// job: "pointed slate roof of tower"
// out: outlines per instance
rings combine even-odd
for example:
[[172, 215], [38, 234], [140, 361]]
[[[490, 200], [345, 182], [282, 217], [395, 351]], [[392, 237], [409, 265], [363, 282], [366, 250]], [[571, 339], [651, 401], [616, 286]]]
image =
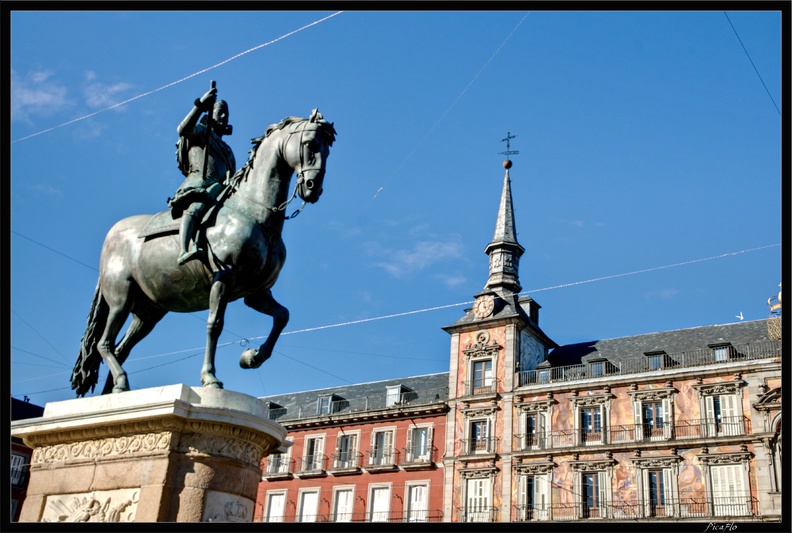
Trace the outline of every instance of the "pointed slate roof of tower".
[[500, 203], [492, 242], [487, 245], [485, 251], [490, 257], [489, 277], [485, 287], [489, 289], [505, 289], [514, 293], [519, 293], [521, 289], [518, 272], [519, 257], [526, 251], [517, 241], [510, 181], [509, 169], [512, 165], [511, 161], [507, 159], [504, 163], [505, 173]]

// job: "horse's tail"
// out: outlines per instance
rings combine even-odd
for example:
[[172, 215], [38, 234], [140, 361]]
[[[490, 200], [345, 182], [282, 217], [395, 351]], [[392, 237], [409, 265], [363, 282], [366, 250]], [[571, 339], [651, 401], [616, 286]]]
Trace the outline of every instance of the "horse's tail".
[[90, 389], [92, 393], [98, 380], [99, 367], [103, 360], [97, 348], [98, 341], [101, 337], [108, 317], [109, 308], [101, 293], [100, 285], [98, 282], [89, 314], [86, 329], [81, 341], [80, 351], [72, 373], [71, 382], [71, 388], [75, 389], [78, 397], [84, 396]]

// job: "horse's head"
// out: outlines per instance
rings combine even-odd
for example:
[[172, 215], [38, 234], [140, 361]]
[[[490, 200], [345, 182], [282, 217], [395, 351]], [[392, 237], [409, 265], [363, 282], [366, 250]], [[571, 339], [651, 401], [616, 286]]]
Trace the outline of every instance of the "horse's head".
[[333, 124], [326, 121], [318, 110], [314, 109], [309, 119], [298, 119], [294, 124], [284, 148], [284, 156], [296, 173], [297, 177], [297, 193], [305, 202], [316, 203], [323, 192], [323, 183], [326, 167], [326, 162], [336, 134]]

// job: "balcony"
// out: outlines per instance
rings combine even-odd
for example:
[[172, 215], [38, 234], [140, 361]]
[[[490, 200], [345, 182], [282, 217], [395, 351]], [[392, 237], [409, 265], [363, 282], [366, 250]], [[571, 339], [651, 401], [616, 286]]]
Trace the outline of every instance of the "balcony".
[[497, 453], [497, 446], [500, 438], [495, 437], [490, 437], [488, 438], [478, 439], [474, 438], [468, 439], [461, 439], [460, 444], [463, 456], [484, 455], [494, 454]]
[[464, 507], [460, 507], [456, 509], [458, 518], [460, 522], [498, 522], [499, 508], [491, 506], [477, 505], [472, 506]]
[[366, 467], [367, 471], [372, 472], [383, 471], [387, 471], [395, 469], [398, 462], [399, 451], [391, 447], [378, 448], [369, 449], [368, 458], [368, 463]]
[[[606, 361], [603, 365], [582, 364], [518, 372], [518, 382], [520, 387], [530, 385], [541, 385], [553, 383], [569, 382], [597, 378], [655, 372], [646, 359], [637, 357], [630, 360], [615, 362]], [[663, 369], [672, 369], [694, 368], [707, 365], [781, 357], [781, 340], [739, 345], [732, 345], [727, 353], [728, 357], [724, 359], [711, 349], [707, 349], [671, 354], [665, 354]]]
[[672, 424], [668, 422], [661, 427], [654, 427], [649, 424], [629, 424], [615, 425], [598, 432], [586, 432], [571, 430], [562, 430], [551, 432], [546, 435], [515, 435], [514, 450], [520, 452], [587, 446], [606, 446], [663, 441], [670, 442], [688, 439], [707, 439], [751, 434], [751, 420], [746, 417], [723, 417], [717, 421], [701, 419], [676, 421]]
[[483, 396], [493, 396], [497, 395], [499, 380], [491, 378], [480, 379], [464, 382], [464, 395], [469, 397], [474, 396], [478, 397]]
[[703, 519], [722, 519], [755, 516], [758, 506], [758, 500], [747, 494], [741, 495], [718, 496], [706, 498], [694, 498], [664, 499], [662, 503], [636, 499], [608, 502], [591, 508], [583, 504], [554, 504], [541, 506], [516, 506], [515, 520], [519, 522], [528, 521], [559, 521], [582, 520], [617, 520], [654, 519], [664, 520]]
[[[380, 522], [396, 523], [415, 522], [442, 522], [443, 516], [443, 511], [438, 509], [432, 510], [420, 510], [392, 511], [341, 513], [329, 513], [306, 516], [302, 517], [304, 522], [321, 522], [326, 523], [330, 522], [345, 523]], [[297, 522], [297, 517], [293, 514], [288, 514], [273, 521], [290, 523]]]
[[362, 454], [355, 451], [340, 451], [332, 455], [332, 467], [327, 472], [335, 475], [339, 475], [359, 473]]
[[285, 459], [282, 454], [271, 454], [268, 458], [265, 472], [262, 475], [263, 478], [269, 480], [288, 479], [292, 477], [291, 471], [296, 461], [293, 459]]
[[326, 473], [325, 469], [328, 459], [325, 455], [316, 454], [314, 455], [307, 455], [302, 458], [298, 459], [300, 465], [298, 470], [294, 474], [299, 477], [308, 477], [325, 475]]
[[404, 460], [400, 466], [405, 470], [417, 470], [429, 468], [433, 468], [437, 455], [437, 448], [433, 446], [419, 445], [414, 446], [408, 446], [404, 448]]

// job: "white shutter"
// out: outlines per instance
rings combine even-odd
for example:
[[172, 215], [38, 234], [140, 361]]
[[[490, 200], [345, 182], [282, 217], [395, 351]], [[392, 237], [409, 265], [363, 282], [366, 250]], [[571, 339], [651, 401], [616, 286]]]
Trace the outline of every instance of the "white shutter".
[[352, 491], [351, 489], [336, 490], [335, 498], [336, 496], [334, 519], [337, 522], [351, 522], [353, 509]]
[[606, 517], [606, 511], [607, 507], [606, 502], [608, 502], [607, 493], [607, 483], [608, 477], [605, 472], [598, 472], [598, 505], [600, 512], [600, 517]]
[[714, 436], [717, 434], [714, 404], [714, 400], [713, 396], [705, 396], [705, 405], [706, 433], [704, 437]]
[[670, 469], [662, 469], [663, 483], [663, 490], [665, 510], [665, 516], [676, 516], [676, 503], [674, 500], [672, 486], [672, 478]]
[[468, 480], [467, 489], [467, 504], [466, 506], [468, 522], [485, 522], [489, 521], [489, 478], [481, 478], [477, 479], [472, 479]]
[[536, 413], [536, 432], [535, 441], [539, 449], [544, 449], [547, 447], [546, 438], [547, 438], [546, 431], [546, 422], [545, 424], [546, 413], [542, 412]]
[[383, 456], [385, 464], [390, 464], [395, 462], [393, 459], [393, 439], [394, 435], [393, 431], [387, 431], [384, 436], [383, 445]]
[[376, 487], [372, 489], [371, 498], [371, 516], [370, 520], [373, 522], [378, 522], [387, 521], [390, 507], [390, 491], [389, 487]]
[[673, 410], [673, 403], [670, 397], [665, 397], [662, 402], [663, 410], [663, 434], [665, 439], [671, 439], [672, 437], [674, 415]]
[[422, 452], [421, 460], [426, 461], [432, 461], [433, 459], [432, 453], [433, 439], [433, 427], [427, 427], [424, 432], [425, 437], [425, 441], [423, 445]]
[[549, 480], [548, 474], [544, 474], [534, 476], [534, 493], [533, 497], [534, 517], [535, 520], [548, 520], [549, 518], [550, 501]]
[[643, 404], [638, 401], [633, 401], [634, 416], [635, 426], [634, 430], [635, 440], [640, 441], [644, 440], [644, 435], [643, 426], [645, 422], [643, 418]]
[[737, 514], [747, 514], [747, 502], [744, 478], [743, 466], [739, 464], [715, 466], [710, 467], [712, 483], [713, 511], [716, 516], [723, 516]]
[[427, 489], [426, 485], [409, 485], [408, 506], [408, 515], [407, 520], [410, 522], [424, 522], [428, 520], [427, 509]]
[[527, 482], [528, 476], [524, 475], [520, 475], [518, 478], [517, 497], [518, 513], [520, 513], [519, 509], [522, 509], [522, 515], [518, 514], [518, 521], [521, 520], [525, 520], [531, 517], [531, 511], [527, 496]]
[[317, 520], [318, 500], [318, 492], [303, 492], [301, 496], [300, 515], [300, 522], [314, 522]]
[[268, 504], [267, 515], [265, 519], [266, 522], [284, 522], [285, 498], [285, 493], [277, 493], [275, 494], [270, 494]]
[[417, 460], [418, 456], [418, 451], [414, 436], [415, 430], [413, 426], [410, 426], [407, 431], [407, 445], [406, 456], [404, 460], [409, 463]]
[[739, 434], [738, 422], [737, 418], [738, 414], [736, 403], [736, 396], [732, 394], [720, 395], [721, 417], [721, 421], [723, 422], [722, 431], [724, 435], [735, 435]]

